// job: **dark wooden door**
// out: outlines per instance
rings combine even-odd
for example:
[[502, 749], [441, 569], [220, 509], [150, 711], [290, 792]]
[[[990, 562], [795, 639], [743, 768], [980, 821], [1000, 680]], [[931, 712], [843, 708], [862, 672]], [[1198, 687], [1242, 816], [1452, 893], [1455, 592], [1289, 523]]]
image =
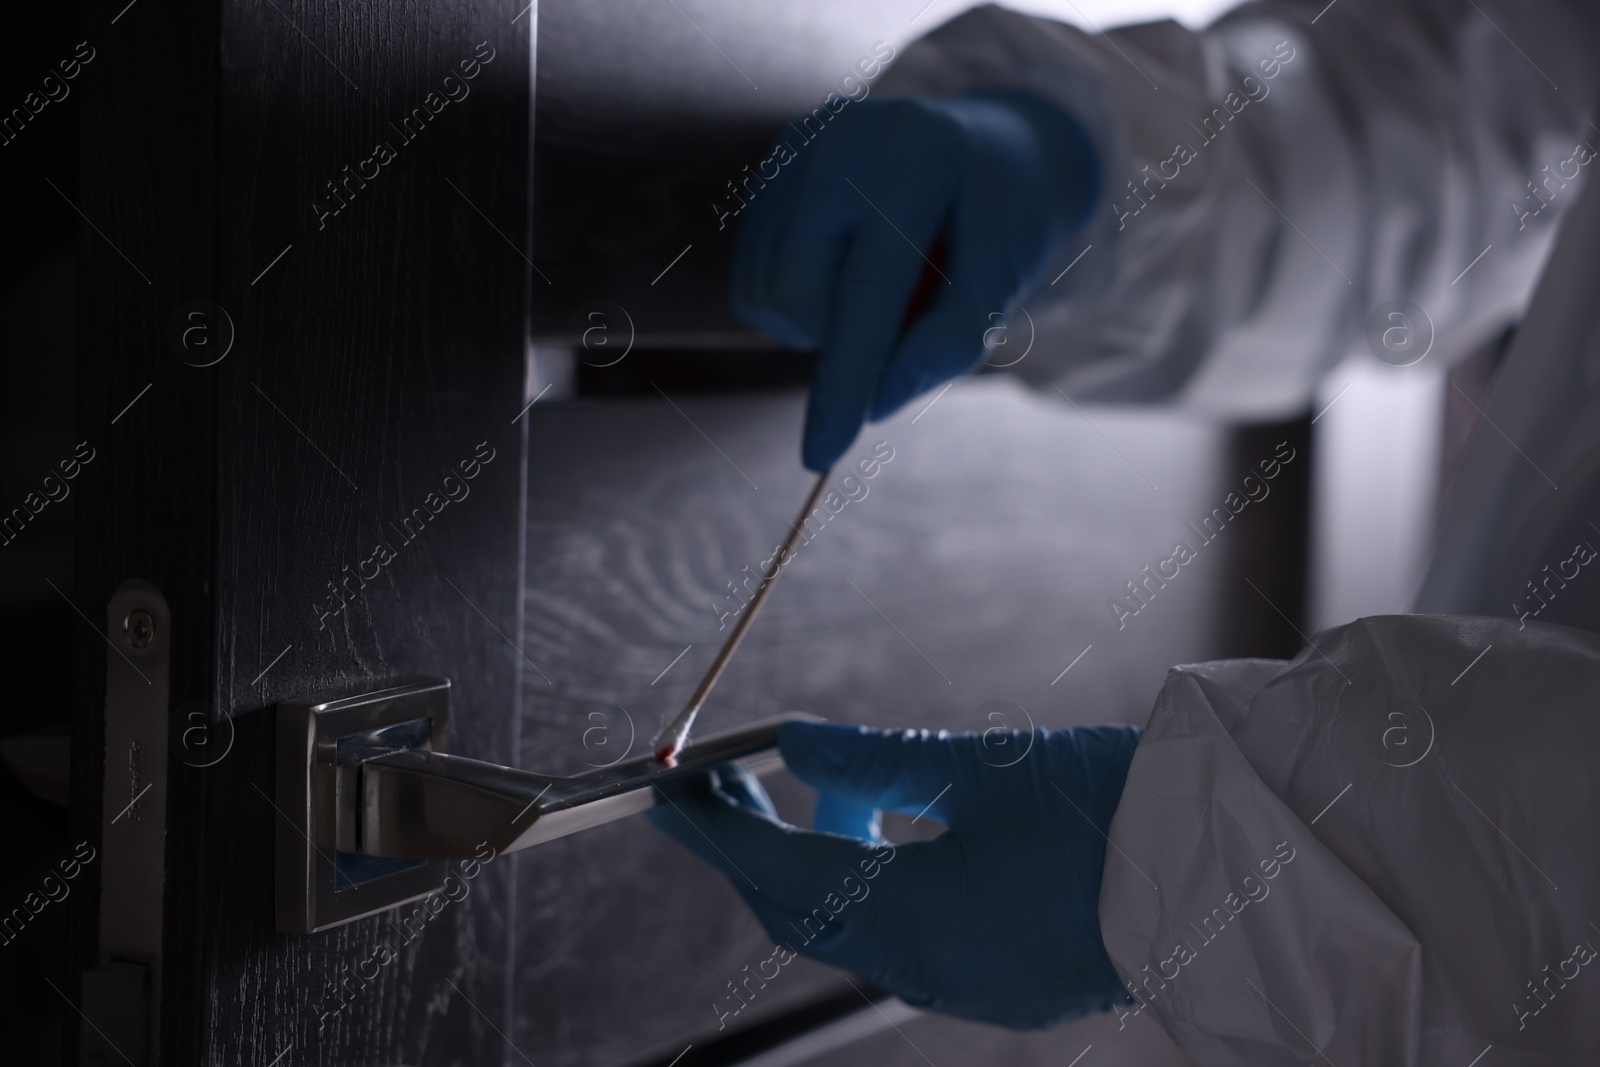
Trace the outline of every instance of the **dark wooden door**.
[[[107, 857], [132, 825], [161, 817], [149, 793], [120, 821], [103, 820], [102, 782], [119, 793], [127, 753], [105, 749], [106, 674], [124, 648], [106, 639], [106, 606], [128, 578], [150, 583], [170, 609], [170, 735], [164, 831], [139, 859], [165, 872], [158, 966], [146, 967], [159, 1021], [148, 1042], [162, 1063], [342, 1064], [499, 1063], [506, 1045], [513, 887], [505, 864], [492, 864], [414, 939], [377, 917], [311, 936], [277, 933], [273, 919], [273, 705], [283, 700], [429, 673], [454, 680], [454, 750], [504, 762], [518, 749], [521, 542], [526, 422], [516, 419], [524, 405], [532, 14], [523, 3], [458, 0], [321, 4], [274, 0], [158, 5], [87, 4], [82, 27], [97, 55], [78, 81], [84, 95], [79, 428], [99, 455], [85, 470], [75, 603], [87, 619], [79, 649], [75, 831]], [[120, 988], [107, 993], [98, 906], [126, 888], [107, 880], [81, 896], [74, 958], [87, 974], [75, 1024], [102, 1063], [147, 1062], [148, 1053], [121, 1047]]]

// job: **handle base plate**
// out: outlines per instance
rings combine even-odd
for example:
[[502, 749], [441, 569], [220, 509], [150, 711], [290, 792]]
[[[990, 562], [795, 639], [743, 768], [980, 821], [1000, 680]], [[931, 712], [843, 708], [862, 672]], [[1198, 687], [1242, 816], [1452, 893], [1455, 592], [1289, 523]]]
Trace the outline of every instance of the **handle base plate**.
[[276, 804], [275, 863], [276, 927], [283, 933], [315, 933], [419, 899], [442, 888], [448, 870], [447, 860], [385, 861], [357, 855], [356, 827], [340, 814], [356, 811], [360, 772], [351, 759], [352, 751], [368, 754], [375, 746], [429, 751], [445, 747], [449, 717], [449, 679], [425, 678], [367, 693], [323, 695], [282, 703], [276, 709]]

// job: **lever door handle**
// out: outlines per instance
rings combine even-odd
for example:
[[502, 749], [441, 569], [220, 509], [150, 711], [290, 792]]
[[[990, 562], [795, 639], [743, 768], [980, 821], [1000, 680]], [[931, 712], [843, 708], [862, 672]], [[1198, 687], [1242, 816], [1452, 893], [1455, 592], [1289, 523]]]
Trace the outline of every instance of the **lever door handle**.
[[662, 801], [659, 789], [719, 765], [737, 761], [758, 775], [781, 767], [776, 734], [783, 722], [806, 716], [790, 715], [763, 721], [700, 740], [684, 750], [670, 768], [648, 754], [570, 777], [551, 776], [439, 752], [408, 748], [360, 759], [359, 826], [356, 851], [368, 856], [402, 859], [469, 858], [486, 843], [498, 853], [518, 850], [645, 811]]
[[308, 934], [423, 897], [443, 887], [451, 860], [478, 860], [538, 844], [643, 811], [662, 801], [662, 790], [721, 764], [740, 763], [758, 775], [780, 767], [776, 735], [783, 722], [808, 716], [792, 715], [769, 719], [695, 742], [669, 767], [647, 754], [574, 776], [560, 777], [516, 769], [448, 753], [450, 681], [423, 679], [369, 692], [309, 698], [277, 706], [276, 883], [278, 929]]

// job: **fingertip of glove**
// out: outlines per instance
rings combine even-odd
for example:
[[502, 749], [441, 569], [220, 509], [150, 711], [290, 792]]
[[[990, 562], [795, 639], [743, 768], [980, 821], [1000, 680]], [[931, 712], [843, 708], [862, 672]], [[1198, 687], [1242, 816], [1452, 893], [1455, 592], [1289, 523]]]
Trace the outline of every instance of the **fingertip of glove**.
[[876, 422], [891, 416], [906, 404], [916, 392], [914, 385], [903, 380], [901, 376], [891, 373], [882, 383], [869, 411], [869, 421]]
[[824, 458], [827, 454], [826, 450], [814, 448], [808, 443], [802, 450], [802, 465], [809, 472], [820, 476], [831, 469], [833, 462]]
[[821, 417], [808, 417], [802, 448], [802, 463], [811, 472], [821, 474], [830, 470], [849, 447], [857, 431], [851, 429], [847, 438], [841, 426]]

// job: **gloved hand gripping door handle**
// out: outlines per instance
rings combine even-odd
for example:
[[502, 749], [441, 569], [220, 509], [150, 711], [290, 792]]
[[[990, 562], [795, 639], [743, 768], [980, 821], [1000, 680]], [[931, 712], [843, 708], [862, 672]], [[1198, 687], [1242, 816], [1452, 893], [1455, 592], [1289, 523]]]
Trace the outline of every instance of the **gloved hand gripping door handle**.
[[778, 727], [798, 714], [769, 719], [701, 740], [684, 749], [670, 767], [647, 754], [568, 778], [541, 774], [447, 753], [450, 681], [426, 679], [371, 692], [310, 698], [277, 706], [277, 927], [288, 932], [313, 932], [379, 912], [439, 890], [452, 860], [479, 860], [585, 830], [647, 809], [662, 801], [662, 790], [723, 763], [738, 762], [759, 775], [782, 766], [776, 749]]

